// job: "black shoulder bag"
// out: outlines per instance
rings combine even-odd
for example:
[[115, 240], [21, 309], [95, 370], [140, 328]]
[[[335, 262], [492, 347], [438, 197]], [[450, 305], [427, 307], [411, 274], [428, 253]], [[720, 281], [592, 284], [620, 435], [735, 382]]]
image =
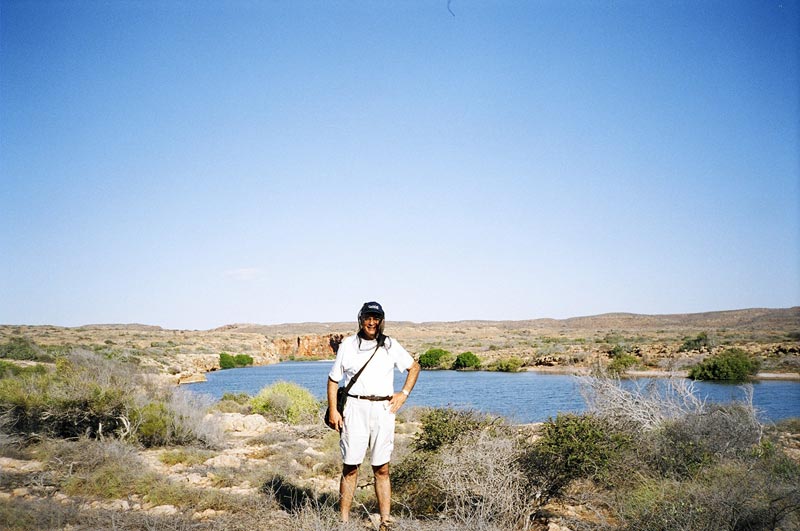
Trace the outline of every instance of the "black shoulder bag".
[[[337, 393], [336, 407], [338, 412], [343, 416], [344, 409], [347, 399], [349, 391], [355, 383], [365, 368], [377, 352], [381, 345], [378, 344], [370, 357], [367, 361], [348, 383], [346, 386], [338, 388]], [[332, 429], [337, 429], [329, 423], [330, 406], [325, 411], [324, 421], [327, 426]]]

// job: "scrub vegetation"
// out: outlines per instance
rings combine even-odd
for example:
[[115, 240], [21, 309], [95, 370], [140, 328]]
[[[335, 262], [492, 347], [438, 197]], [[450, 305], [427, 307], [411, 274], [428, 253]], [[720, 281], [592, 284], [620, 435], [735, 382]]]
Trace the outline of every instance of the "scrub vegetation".
[[93, 439], [111, 438], [134, 441], [145, 446], [155, 446], [198, 442], [213, 447], [219, 435], [215, 427], [204, 422], [197, 398], [172, 386], [160, 386], [150, 379], [127, 366], [103, 358], [89, 351], [78, 349], [55, 358], [55, 364], [49, 367], [26, 368], [19, 372], [6, 371], [0, 379], [0, 431], [26, 437], [87, 437]]
[[[749, 401], [709, 406], [696, 398], [691, 381], [680, 379], [662, 387], [623, 388], [615, 377], [584, 377], [580, 383], [589, 407], [587, 414], [563, 414], [537, 425], [513, 425], [503, 419], [468, 410], [445, 408], [403, 410], [399, 416], [393, 474], [396, 530], [544, 530], [552, 523], [577, 531], [711, 530], [790, 530], [800, 525], [800, 467], [796, 453], [800, 424], [796, 419], [775, 427], [760, 423]], [[338, 476], [338, 435], [320, 424], [321, 404], [305, 389], [282, 381], [265, 388], [254, 398], [241, 393], [229, 394], [214, 407], [190, 401], [173, 387], [159, 386], [126, 365], [78, 350], [57, 360], [56, 367], [15, 374], [8, 370], [0, 380], [1, 456], [7, 462], [40, 463], [29, 472], [16, 468], [0, 477], [0, 490], [16, 494], [0, 498], [0, 517], [11, 530], [43, 528], [194, 530], [267, 530], [288, 531], [361, 529], [376, 509], [368, 465], [362, 468], [352, 525], [340, 527], [335, 507]], [[208, 425], [226, 426], [224, 419], [241, 421], [263, 411], [259, 432], [215, 433]], [[244, 413], [219, 412], [222, 403], [244, 408]], [[115, 414], [128, 420], [113, 424]]]
[[[599, 320], [517, 323], [470, 322], [401, 328], [398, 339], [432, 368], [516, 370], [528, 367], [600, 366], [608, 372], [580, 380], [588, 411], [580, 415], [560, 415], [536, 425], [513, 425], [506, 420], [463, 409], [404, 409], [399, 412], [392, 472], [396, 531], [477, 531], [569, 529], [573, 531], [761, 530], [784, 531], [800, 528], [800, 419], [790, 419], [775, 426], [760, 422], [749, 400], [709, 405], [698, 399], [691, 380], [672, 378], [667, 386], [619, 384], [618, 376], [633, 368], [698, 369], [696, 377], [707, 379], [743, 371], [749, 377], [754, 362], [769, 370], [798, 370], [797, 310], [779, 312], [786, 324], [749, 329], [762, 311], [739, 312], [747, 326], [720, 324], [728, 315], [709, 316], [701, 327], [647, 317], [650, 329], [626, 327], [632, 317], [612, 315]], [[203, 332], [91, 327], [6, 327], [0, 329], [0, 520], [10, 530], [42, 529], [356, 531], [377, 511], [369, 465], [362, 467], [351, 525], [340, 526], [335, 504], [340, 468], [337, 434], [321, 425], [322, 406], [309, 391], [285, 382], [264, 388], [255, 396], [230, 392], [214, 404], [193, 397], [174, 384], [198, 358], [204, 371], [216, 368], [220, 352], [243, 352], [262, 364], [272, 359], [270, 349], [287, 344], [283, 358], [301, 346], [294, 328], [288, 338], [266, 338], [264, 330], [229, 329]]]

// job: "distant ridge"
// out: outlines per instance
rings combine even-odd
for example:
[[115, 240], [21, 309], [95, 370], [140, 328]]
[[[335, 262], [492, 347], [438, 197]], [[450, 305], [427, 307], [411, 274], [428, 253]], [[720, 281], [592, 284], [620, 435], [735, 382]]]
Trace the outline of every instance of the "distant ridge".
[[69, 328], [94, 329], [116, 329], [137, 330], [148, 331], [165, 330], [160, 326], [135, 323], [124, 324], [120, 323], [111, 323], [109, 324], [89, 324]]
[[[561, 319], [547, 318], [512, 321], [475, 320], [414, 322], [389, 320], [389, 326], [394, 329], [402, 328], [480, 326], [508, 329], [521, 328], [547, 330], [559, 329], [566, 330], [645, 330], [706, 329], [719, 328], [749, 330], [766, 330], [783, 329], [800, 331], [800, 306], [779, 309], [756, 308], [695, 313], [650, 315], [619, 312]], [[307, 323], [288, 323], [275, 325], [241, 324], [226, 325], [212, 330], [229, 332], [274, 334], [297, 333], [345, 333], [354, 331], [354, 322]]]
[[[474, 320], [414, 322], [388, 320], [391, 330], [406, 329], [443, 329], [463, 327], [487, 327], [506, 330], [521, 329], [548, 331], [648, 330], [709, 329], [754, 330], [785, 330], [791, 332], [800, 332], [800, 305], [788, 308], [755, 308], [694, 313], [666, 314], [641, 314], [617, 312], [560, 319], [550, 318], [541, 318], [525, 320]], [[341, 322], [309, 322], [266, 325], [254, 323], [240, 323], [228, 324], [207, 330], [189, 329], [166, 329], [160, 326], [137, 323], [99, 323], [70, 327], [47, 325], [3, 324], [2, 327], [18, 327], [97, 330], [166, 331], [185, 331], [215, 333], [254, 333], [268, 335], [287, 335], [346, 333], [354, 333], [355, 321]]]

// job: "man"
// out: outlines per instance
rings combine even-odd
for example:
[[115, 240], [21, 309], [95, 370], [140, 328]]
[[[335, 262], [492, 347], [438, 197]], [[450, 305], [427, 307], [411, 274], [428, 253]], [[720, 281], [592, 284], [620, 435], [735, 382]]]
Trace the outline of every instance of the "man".
[[[347, 523], [358, 478], [358, 469], [364, 458], [368, 447], [371, 451], [371, 463], [375, 479], [375, 489], [381, 520], [380, 531], [388, 530], [391, 499], [389, 464], [394, 444], [395, 414], [406, 401], [416, 382], [421, 367], [398, 342], [383, 334], [385, 313], [378, 302], [368, 302], [363, 305], [358, 315], [359, 329], [357, 333], [342, 340], [327, 383], [327, 393], [329, 408], [328, 424], [339, 432], [343, 464], [342, 476], [340, 482], [340, 509], [342, 521]], [[364, 369], [349, 392], [343, 416], [336, 410], [336, 398], [339, 382], [344, 378], [345, 386], [365, 365]], [[393, 379], [395, 367], [401, 372], [408, 371], [405, 382], [400, 392], [394, 392]]]

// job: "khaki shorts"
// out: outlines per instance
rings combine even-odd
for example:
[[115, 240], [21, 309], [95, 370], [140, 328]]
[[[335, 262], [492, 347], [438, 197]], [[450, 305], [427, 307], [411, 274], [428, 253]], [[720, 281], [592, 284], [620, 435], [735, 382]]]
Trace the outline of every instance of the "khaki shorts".
[[349, 465], [359, 465], [363, 462], [367, 449], [371, 449], [371, 457], [370, 461], [372, 466], [380, 466], [390, 461], [394, 445], [395, 415], [390, 412], [390, 401], [371, 401], [349, 397], [344, 410], [344, 427], [341, 433], [340, 442], [343, 463]]

